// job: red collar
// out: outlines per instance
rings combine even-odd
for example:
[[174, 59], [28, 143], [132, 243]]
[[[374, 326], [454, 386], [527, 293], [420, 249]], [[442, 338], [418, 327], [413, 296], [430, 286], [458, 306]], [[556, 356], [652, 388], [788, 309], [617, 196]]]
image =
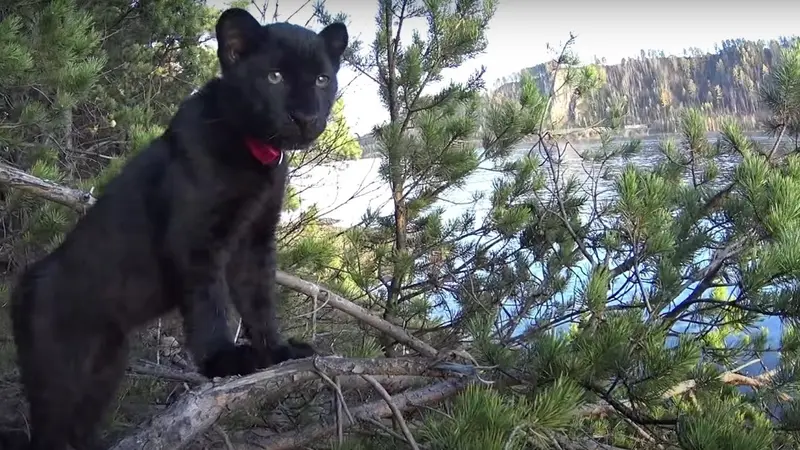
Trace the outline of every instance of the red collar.
[[276, 161], [278, 166], [282, 162], [283, 156], [283, 152], [273, 146], [256, 139], [247, 137], [249, 138], [245, 138], [245, 142], [252, 156], [264, 165], [267, 165]]

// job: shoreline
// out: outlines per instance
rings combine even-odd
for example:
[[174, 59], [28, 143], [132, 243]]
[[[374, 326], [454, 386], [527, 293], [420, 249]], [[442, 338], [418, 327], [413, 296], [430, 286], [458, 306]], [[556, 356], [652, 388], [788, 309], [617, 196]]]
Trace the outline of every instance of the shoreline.
[[[661, 127], [642, 125], [632, 125], [611, 134], [614, 139], [645, 139], [678, 135], [678, 132], [660, 129]], [[561, 140], [567, 140], [571, 142], [590, 143], [600, 141], [600, 133], [598, 128], [584, 127], [586, 128], [571, 128], [551, 131], [550, 134]], [[365, 159], [380, 158], [379, 152], [368, 148], [376, 146], [370, 136], [359, 138], [359, 143], [363, 149], [362, 155], [357, 159]], [[769, 133], [756, 127], [741, 127], [744, 135], [767, 138], [771, 137]], [[721, 135], [721, 131], [717, 129], [709, 129], [706, 133], [707, 139], [715, 139]], [[535, 143], [538, 138], [531, 137], [522, 140], [519, 145], [530, 145]], [[479, 146], [481, 142], [478, 138], [468, 141]]]

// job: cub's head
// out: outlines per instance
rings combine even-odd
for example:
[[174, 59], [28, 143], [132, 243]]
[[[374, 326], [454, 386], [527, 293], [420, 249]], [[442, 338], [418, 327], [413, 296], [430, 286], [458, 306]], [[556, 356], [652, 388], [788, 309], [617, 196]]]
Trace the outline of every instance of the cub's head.
[[260, 139], [282, 149], [303, 148], [312, 143], [324, 130], [338, 88], [337, 77], [343, 53], [348, 44], [348, 31], [343, 23], [333, 23], [317, 33], [303, 27], [286, 23], [277, 23], [261, 26], [255, 18], [243, 9], [231, 8], [222, 13], [216, 26], [219, 59], [227, 98], [222, 99], [230, 116], [249, 137]]

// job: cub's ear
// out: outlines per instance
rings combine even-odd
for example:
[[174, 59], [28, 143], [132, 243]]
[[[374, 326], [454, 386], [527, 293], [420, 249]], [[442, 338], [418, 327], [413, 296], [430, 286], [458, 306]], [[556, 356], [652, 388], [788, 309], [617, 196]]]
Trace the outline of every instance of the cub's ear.
[[216, 35], [218, 47], [217, 53], [221, 64], [224, 67], [231, 65], [255, 47], [261, 28], [260, 24], [250, 13], [243, 9], [237, 8], [230, 8], [223, 12], [218, 19], [216, 26]]
[[329, 56], [336, 62], [340, 62], [343, 54], [348, 45], [349, 36], [348, 34], [347, 27], [342, 22], [334, 22], [324, 28], [319, 34], [323, 39], [325, 41]]

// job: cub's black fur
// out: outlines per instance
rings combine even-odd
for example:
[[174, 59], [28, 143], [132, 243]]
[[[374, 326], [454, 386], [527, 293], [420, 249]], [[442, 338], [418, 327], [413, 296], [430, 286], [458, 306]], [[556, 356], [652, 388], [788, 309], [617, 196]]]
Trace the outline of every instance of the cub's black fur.
[[[70, 443], [76, 449], [94, 448], [97, 423], [117, 388], [127, 364], [128, 332], [177, 307], [182, 314], [189, 348], [202, 373], [210, 377], [246, 374], [285, 360], [313, 355], [314, 351], [307, 343], [282, 339], [276, 317], [275, 282], [276, 260], [275, 235], [287, 177], [286, 159], [265, 164], [255, 158], [244, 141], [251, 138], [281, 150], [305, 148], [323, 132], [338, 86], [336, 78], [348, 39], [347, 28], [338, 22], [317, 33], [285, 22], [262, 27], [247, 11], [233, 8], [221, 13], [216, 28], [222, 77], [210, 81], [200, 91], [186, 99], [162, 136], [130, 161], [55, 251], [27, 268], [13, 292], [12, 317], [22, 379], [31, 410], [33, 450], [65, 450]], [[248, 329], [251, 345], [234, 346], [225, 314], [227, 298], [231, 298]]]

